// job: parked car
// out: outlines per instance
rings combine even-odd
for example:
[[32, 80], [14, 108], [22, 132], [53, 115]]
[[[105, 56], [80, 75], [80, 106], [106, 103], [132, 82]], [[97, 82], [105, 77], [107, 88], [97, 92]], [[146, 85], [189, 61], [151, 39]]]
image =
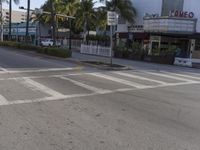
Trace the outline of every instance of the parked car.
[[[42, 41], [41, 42], [41, 46], [48, 46], [46, 47], [50, 46], [49, 47], [53, 46], [53, 40], [51, 39], [46, 39]], [[61, 42], [60, 41], [56, 41], [56, 45], [55, 43], [56, 46], [61, 46]]]

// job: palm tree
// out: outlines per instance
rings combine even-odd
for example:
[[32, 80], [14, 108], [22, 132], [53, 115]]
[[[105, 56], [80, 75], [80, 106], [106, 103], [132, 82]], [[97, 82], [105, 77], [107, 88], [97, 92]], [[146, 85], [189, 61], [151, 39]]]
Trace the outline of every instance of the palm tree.
[[78, 8], [79, 10], [80, 4], [80, 0], [58, 0], [57, 4], [58, 12], [59, 13], [65, 14], [69, 16], [74, 16], [77, 12]]
[[19, 4], [19, 0], [13, 0], [9, 0], [9, 39], [11, 39], [11, 34], [12, 20], [12, 1], [14, 1], [15, 4]]
[[82, 0], [80, 6], [80, 8], [78, 10], [76, 15], [76, 19], [75, 26], [79, 29], [83, 27], [84, 37], [84, 41], [86, 41], [86, 36], [88, 32], [89, 34], [89, 30], [94, 27], [95, 27], [95, 23], [96, 19], [94, 18], [96, 18], [94, 8], [94, 4], [93, 0]]
[[134, 23], [134, 18], [136, 15], [136, 11], [132, 4], [131, 0], [109, 0], [111, 1], [107, 1], [106, 4], [107, 10], [111, 11], [115, 11], [124, 19], [130, 23]]

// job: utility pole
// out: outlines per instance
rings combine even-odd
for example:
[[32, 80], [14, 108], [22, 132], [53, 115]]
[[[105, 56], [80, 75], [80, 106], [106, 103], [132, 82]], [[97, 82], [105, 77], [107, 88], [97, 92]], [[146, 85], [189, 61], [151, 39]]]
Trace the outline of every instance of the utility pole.
[[1, 34], [0, 32], [1, 36], [0, 34], [1, 40], [2, 42], [3, 40], [3, 22], [4, 24], [3, 13], [2, 4], [2, 0], [0, 0], [0, 12], [1, 26]]
[[27, 15], [26, 28], [26, 35], [25, 42], [27, 43], [28, 42], [29, 32], [29, 26], [30, 12], [30, 0], [27, 0]]
[[55, 38], [56, 32], [55, 34], [56, 26], [55, 24], [56, 20], [56, 16], [55, 9], [54, 0], [51, 0], [51, 10], [52, 24], [51, 22], [52, 26], [52, 34], [53, 44], [55, 47], [56, 43], [56, 36]]
[[82, 0], [82, 4], [81, 4], [84, 9], [83, 16], [84, 20], [83, 33], [83, 38], [84, 44], [86, 42], [87, 32], [86, 34], [87, 30], [87, 25], [88, 27], [87, 22], [87, 17], [85, 11], [85, 5], [84, 7], [85, 3], [84, 5], [85, 1], [86, 0]]
[[11, 35], [12, 21], [12, 14], [11, 16], [12, 12], [12, 0], [10, 0], [9, 3], [9, 35], [8, 33], [9, 37], [9, 40], [11, 40]]
[[69, 31], [70, 29], [69, 34], [69, 50], [71, 50], [71, 18], [69, 18]]

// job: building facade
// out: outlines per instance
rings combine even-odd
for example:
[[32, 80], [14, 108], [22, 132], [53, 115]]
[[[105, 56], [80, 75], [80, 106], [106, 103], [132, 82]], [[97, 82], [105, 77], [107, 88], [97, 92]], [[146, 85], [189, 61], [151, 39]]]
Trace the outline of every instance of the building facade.
[[137, 0], [133, 0], [133, 5], [137, 11], [137, 15], [135, 19], [135, 24], [131, 25], [126, 22], [118, 22], [117, 33], [119, 37], [140, 41], [146, 49], [147, 46], [149, 55], [156, 53], [160, 53], [168, 51], [171, 49], [176, 49], [177, 53], [176, 52], [177, 58], [174, 63], [190, 66], [194, 63], [200, 63], [200, 19], [200, 14], [198, 9], [199, 0]]
[[[13, 10], [12, 13], [12, 23], [21, 23], [26, 22], [26, 12], [21, 11], [17, 11]], [[9, 22], [9, 10], [7, 9], [3, 9], [3, 12], [4, 24], [8, 24]]]

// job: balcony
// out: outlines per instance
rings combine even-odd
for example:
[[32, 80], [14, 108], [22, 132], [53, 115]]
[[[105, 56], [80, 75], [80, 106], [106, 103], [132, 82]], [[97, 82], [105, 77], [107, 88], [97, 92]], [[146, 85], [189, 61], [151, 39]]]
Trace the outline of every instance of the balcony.
[[144, 17], [144, 30], [145, 32], [154, 33], [162, 33], [179, 34], [192, 34], [196, 32], [196, 29], [197, 19], [185, 18], [167, 17], [157, 17], [153, 18], [149, 17]]

